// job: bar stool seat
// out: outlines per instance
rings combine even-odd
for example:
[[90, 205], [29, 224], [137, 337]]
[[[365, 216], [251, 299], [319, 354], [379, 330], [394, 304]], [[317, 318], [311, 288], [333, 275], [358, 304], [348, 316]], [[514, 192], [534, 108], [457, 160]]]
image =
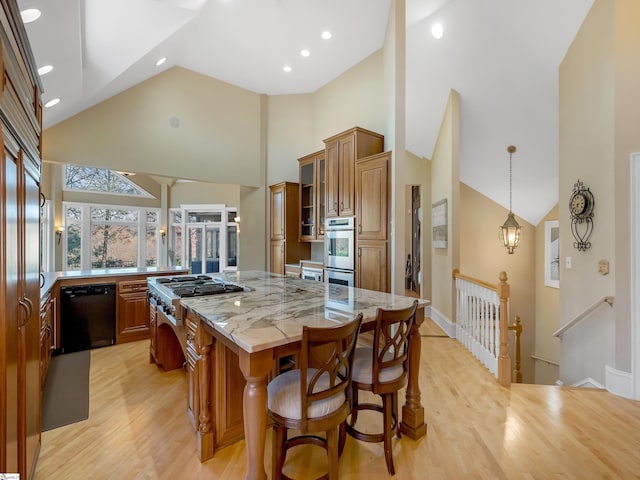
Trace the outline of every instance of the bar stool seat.
[[[346, 427], [347, 433], [356, 439], [367, 442], [382, 442], [388, 471], [390, 475], [396, 475], [393, 461], [391, 440], [394, 433], [400, 438], [400, 431], [398, 427], [398, 391], [406, 384], [408, 371], [408, 354], [411, 330], [414, 322], [418, 304], [416, 299], [410, 308], [395, 310], [377, 309], [373, 343], [372, 347], [359, 347], [355, 350], [351, 387], [352, 406], [351, 415]], [[363, 410], [372, 410], [383, 414], [383, 427], [381, 433], [364, 433], [356, 428], [358, 412]], [[371, 403], [361, 403], [358, 399], [358, 390], [369, 391], [381, 397], [382, 405]]]
[[[328, 473], [320, 479], [338, 480], [338, 461], [346, 433], [346, 419], [350, 412], [349, 389], [356, 341], [362, 318], [361, 312], [354, 321], [338, 327], [322, 328], [303, 327], [303, 334], [300, 353], [299, 369], [283, 373], [274, 378], [267, 386], [269, 416], [273, 421], [272, 479], [290, 479], [282, 471], [288, 449], [303, 444], [310, 444], [322, 447], [327, 451], [328, 461]], [[300, 435], [287, 439], [287, 431], [293, 429], [300, 431]], [[324, 431], [325, 437], [318, 436]]]

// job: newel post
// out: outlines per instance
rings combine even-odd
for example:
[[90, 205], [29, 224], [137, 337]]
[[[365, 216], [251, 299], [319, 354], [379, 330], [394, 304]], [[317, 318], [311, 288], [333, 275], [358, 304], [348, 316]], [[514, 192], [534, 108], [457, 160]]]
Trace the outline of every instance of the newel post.
[[510, 286], [507, 282], [507, 276], [506, 272], [502, 271], [499, 276], [499, 282], [497, 286], [497, 293], [500, 300], [499, 322], [500, 338], [498, 365], [498, 380], [501, 385], [506, 386], [510, 386], [511, 380], [511, 362], [508, 350], [508, 314], [508, 302], [510, 294]]

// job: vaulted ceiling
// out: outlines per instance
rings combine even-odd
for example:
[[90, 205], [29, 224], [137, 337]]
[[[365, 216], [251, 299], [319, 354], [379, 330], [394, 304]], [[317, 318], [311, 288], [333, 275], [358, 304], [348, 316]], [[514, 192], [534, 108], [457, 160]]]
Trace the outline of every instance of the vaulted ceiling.
[[[41, 78], [44, 86], [43, 102], [60, 97], [60, 104], [44, 110], [43, 121], [45, 129], [164, 70], [177, 65], [258, 93], [273, 94], [309, 93], [315, 91], [382, 47], [392, 0], [55, 0], [18, 0], [21, 9], [35, 7], [43, 11], [41, 19], [26, 26], [38, 66], [52, 64], [55, 69]], [[407, 150], [430, 159], [450, 89], [456, 89], [461, 95], [461, 180], [508, 209], [508, 144], [518, 146], [513, 162], [513, 211], [530, 223], [537, 224], [558, 200], [558, 66], [594, 0], [406, 0], [407, 40]], [[431, 36], [431, 24], [437, 20], [444, 25], [444, 37], [438, 41]], [[329, 40], [319, 38], [323, 30], [330, 30], [334, 36]], [[163, 56], [168, 60], [158, 68], [154, 63]], [[308, 49], [311, 56], [301, 57], [300, 50]], [[284, 73], [283, 65], [290, 65], [293, 71]]]

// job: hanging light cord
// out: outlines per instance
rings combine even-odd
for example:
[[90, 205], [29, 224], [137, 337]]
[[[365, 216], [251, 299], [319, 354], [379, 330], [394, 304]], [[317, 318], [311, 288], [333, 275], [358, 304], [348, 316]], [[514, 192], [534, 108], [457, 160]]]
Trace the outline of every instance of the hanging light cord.
[[516, 151], [516, 147], [512, 145], [507, 148], [507, 150], [510, 154], [509, 159], [509, 182], [510, 208], [509, 212], [512, 213], [512, 154]]

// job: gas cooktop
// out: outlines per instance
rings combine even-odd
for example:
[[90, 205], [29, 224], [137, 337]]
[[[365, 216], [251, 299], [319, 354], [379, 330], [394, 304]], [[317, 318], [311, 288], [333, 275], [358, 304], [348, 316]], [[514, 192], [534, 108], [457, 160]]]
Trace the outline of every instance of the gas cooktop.
[[188, 297], [213, 295], [246, 291], [246, 288], [240, 285], [225, 281], [220, 278], [207, 275], [198, 275], [196, 276], [184, 275], [173, 277], [164, 277], [156, 279], [156, 283], [171, 290], [173, 294], [181, 298]]

